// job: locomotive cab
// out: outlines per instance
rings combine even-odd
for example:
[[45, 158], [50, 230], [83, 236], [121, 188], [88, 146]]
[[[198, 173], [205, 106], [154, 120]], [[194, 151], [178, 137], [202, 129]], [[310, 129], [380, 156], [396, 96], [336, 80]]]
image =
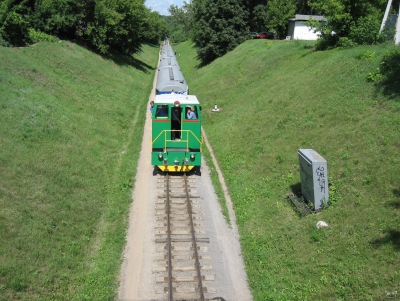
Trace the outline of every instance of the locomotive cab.
[[166, 94], [157, 95], [155, 99], [152, 120], [152, 165], [156, 166], [163, 171], [168, 172], [188, 172], [197, 166], [201, 166], [201, 151], [203, 142], [203, 138], [201, 134], [201, 109], [196, 96], [192, 95]]

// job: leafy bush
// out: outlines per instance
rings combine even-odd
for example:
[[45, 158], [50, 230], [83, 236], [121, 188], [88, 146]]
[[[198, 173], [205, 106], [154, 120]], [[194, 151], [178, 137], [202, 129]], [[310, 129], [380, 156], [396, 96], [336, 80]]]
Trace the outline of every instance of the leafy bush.
[[4, 40], [1, 34], [1, 31], [0, 34], [0, 46], [7, 47], [11, 46], [10, 45], [6, 40]]
[[349, 38], [345, 37], [340, 37], [337, 43], [337, 46], [341, 48], [351, 48], [357, 46], [357, 43], [356, 43], [352, 40]]
[[30, 38], [32, 42], [36, 43], [41, 42], [57, 42], [58, 40], [58, 38], [54, 36], [50, 35], [47, 34], [40, 31], [36, 31], [35, 29], [31, 28], [28, 30], [29, 38]]
[[339, 199], [339, 194], [337, 190], [337, 188], [335, 184], [331, 182], [333, 180], [329, 179], [329, 206], [333, 206], [334, 204], [338, 203]]
[[356, 43], [362, 45], [367, 45], [376, 44], [379, 32], [380, 25], [379, 21], [371, 16], [367, 16], [359, 18], [356, 22], [352, 22], [350, 29], [349, 38]]
[[381, 72], [379, 68], [378, 67], [375, 71], [371, 72], [368, 73], [367, 81], [368, 80], [370, 82], [375, 82], [375, 83], [379, 81], [381, 77]]
[[333, 32], [328, 32], [324, 33], [325, 32], [321, 33], [315, 44], [315, 49], [318, 50], [325, 50], [329, 49], [334, 48], [338, 40], [338, 37], [334, 34], [331, 33]]
[[[328, 22], [321, 22], [317, 27], [318, 30], [324, 32], [318, 45], [321, 50], [337, 47], [339, 42], [340, 38], [346, 37], [358, 45], [371, 45], [380, 42], [379, 38], [379, 32], [380, 22], [383, 14], [382, 5], [378, 4], [373, 1], [356, 0], [350, 1], [320, 0], [312, 0], [309, 4], [317, 14], [324, 15]], [[339, 43], [349, 46], [348, 40]], [[336, 40], [329, 35], [334, 32], [334, 36], [337, 36]]]
[[12, 11], [5, 15], [2, 21], [4, 23], [0, 29], [2, 32], [3, 39], [7, 41], [10, 46], [23, 46], [27, 44], [29, 40], [27, 37], [28, 35], [28, 23], [24, 16], [16, 11]]
[[175, 31], [170, 34], [170, 37], [173, 43], [179, 43], [183, 42], [187, 40], [187, 38], [183, 30], [183, 28], [177, 28], [179, 29]]
[[400, 93], [400, 79], [399, 75], [400, 71], [400, 49], [396, 46], [397, 47], [387, 52], [384, 56], [382, 60], [380, 69], [382, 76], [382, 80], [381, 84], [384, 90], [385, 94], [390, 95], [393, 97], [397, 97]]
[[362, 52], [356, 55], [356, 59], [367, 61], [369, 61], [373, 58], [375, 57], [374, 52], [373, 52], [369, 50]]
[[382, 43], [390, 41], [392, 41], [394, 36], [396, 32], [395, 28], [386, 28], [378, 35], [377, 39], [377, 43]]
[[384, 56], [382, 60], [382, 71], [384, 74], [397, 73], [398, 71], [398, 66], [400, 66], [400, 49], [396, 48], [392, 50], [387, 52]]

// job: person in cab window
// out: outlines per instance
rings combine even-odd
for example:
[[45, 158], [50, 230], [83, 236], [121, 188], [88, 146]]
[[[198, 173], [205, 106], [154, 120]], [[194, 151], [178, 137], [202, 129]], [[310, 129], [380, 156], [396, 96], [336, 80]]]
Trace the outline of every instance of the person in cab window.
[[187, 111], [187, 119], [197, 119], [197, 117], [194, 111], [193, 112], [191, 107], [189, 107]]

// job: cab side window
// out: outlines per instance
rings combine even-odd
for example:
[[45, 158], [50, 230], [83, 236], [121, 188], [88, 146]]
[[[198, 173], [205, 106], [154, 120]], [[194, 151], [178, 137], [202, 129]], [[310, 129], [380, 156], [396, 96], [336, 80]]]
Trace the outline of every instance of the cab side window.
[[156, 110], [156, 118], [160, 118], [163, 119], [168, 118], [168, 106], [166, 105], [157, 105]]
[[199, 118], [196, 116], [198, 116], [197, 114], [197, 110], [196, 106], [187, 106], [186, 109], [186, 119], [195, 119]]

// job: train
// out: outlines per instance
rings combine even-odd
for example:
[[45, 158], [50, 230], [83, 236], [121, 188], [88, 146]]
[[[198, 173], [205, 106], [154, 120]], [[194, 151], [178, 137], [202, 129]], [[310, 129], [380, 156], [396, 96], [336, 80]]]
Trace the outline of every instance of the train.
[[160, 95], [165, 94], [169, 94], [173, 93], [178, 94], [189, 94], [188, 87], [183, 75], [176, 57], [176, 55], [169, 43], [165, 42], [161, 49], [159, 65], [158, 66], [158, 71], [156, 87], [156, 94]]
[[161, 47], [156, 86], [156, 93], [152, 113], [152, 145], [151, 164], [163, 172], [188, 172], [194, 170], [199, 170], [201, 163], [202, 146], [204, 141], [201, 130], [202, 119], [200, 102], [195, 95], [190, 95], [188, 86], [178, 63], [175, 52], [174, 52], [167, 39]]

